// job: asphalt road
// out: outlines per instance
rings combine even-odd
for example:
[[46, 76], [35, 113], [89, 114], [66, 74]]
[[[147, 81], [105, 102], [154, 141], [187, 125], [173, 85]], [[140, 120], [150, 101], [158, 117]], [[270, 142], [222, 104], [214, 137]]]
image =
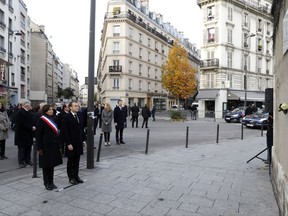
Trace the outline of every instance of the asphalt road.
[[[155, 122], [149, 121], [149, 153], [163, 149], [179, 146], [179, 148], [185, 148], [186, 142], [186, 131], [189, 126], [189, 135], [188, 142], [189, 148], [193, 148], [193, 145], [202, 145], [214, 143], [216, 144], [216, 139], [217, 125], [219, 125], [219, 145], [221, 141], [226, 140], [240, 139], [241, 135], [241, 123], [227, 123], [222, 120], [218, 120], [215, 123], [213, 119], [190, 120], [183, 122], [172, 122], [164, 117], [159, 117]], [[127, 143], [123, 145], [115, 145], [115, 130], [112, 131], [111, 136], [111, 147], [105, 147], [102, 142], [102, 147], [100, 160], [109, 160], [109, 158], [119, 157], [125, 155], [132, 154], [136, 152], [145, 152], [147, 132], [147, 128], [141, 128], [142, 118], [140, 118], [139, 128], [131, 128], [131, 122], [128, 122], [128, 126], [124, 131], [124, 141]], [[0, 185], [20, 178], [26, 174], [32, 176], [33, 171], [32, 167], [28, 168], [20, 169], [17, 162], [17, 148], [14, 144], [14, 132], [10, 131], [9, 138], [6, 143], [6, 154], [9, 159], [7, 160], [0, 160]], [[243, 142], [250, 137], [261, 136], [261, 131], [258, 129], [249, 129], [244, 127], [244, 138]], [[96, 135], [94, 137], [94, 145], [98, 147], [101, 129], [97, 129]], [[86, 161], [86, 155], [85, 153], [81, 159], [82, 163]], [[66, 163], [65, 157], [63, 161], [63, 167]], [[95, 150], [95, 160], [97, 156], [97, 150]], [[94, 166], [98, 166], [96, 162]], [[266, 133], [264, 130], [264, 137]]]

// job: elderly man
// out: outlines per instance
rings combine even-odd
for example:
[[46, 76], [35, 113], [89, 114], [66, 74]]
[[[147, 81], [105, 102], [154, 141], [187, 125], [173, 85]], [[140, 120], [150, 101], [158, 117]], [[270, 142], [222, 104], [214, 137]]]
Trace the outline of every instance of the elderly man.
[[22, 106], [18, 112], [17, 112], [15, 120], [16, 124], [15, 136], [14, 141], [18, 148], [18, 162], [20, 167], [23, 168], [27, 166], [31, 166], [32, 165], [31, 158], [31, 151], [33, 143], [33, 133], [36, 129], [32, 112], [31, 111], [31, 102], [28, 100], [26, 100], [22, 102]]

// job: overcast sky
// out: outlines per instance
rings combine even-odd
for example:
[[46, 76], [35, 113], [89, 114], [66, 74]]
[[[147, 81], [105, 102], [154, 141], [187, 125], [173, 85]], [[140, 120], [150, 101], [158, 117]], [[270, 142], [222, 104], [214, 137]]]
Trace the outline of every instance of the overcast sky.
[[[54, 51], [63, 63], [71, 64], [78, 74], [81, 85], [84, 83], [84, 77], [88, 75], [88, 56], [90, 4], [91, 0], [24, 0], [25, 3], [28, 9], [28, 14], [32, 20], [39, 25], [45, 25], [45, 31], [53, 46]], [[189, 38], [190, 42], [197, 44], [198, 48], [200, 48], [202, 41], [202, 18], [200, 9], [195, 1], [189, 0], [150, 0], [149, 3], [150, 7], [149, 10], [162, 14], [164, 22], [169, 22], [179, 31], [184, 31], [184, 37]], [[100, 46], [100, 37], [104, 19], [104, 15], [107, 9], [107, 2], [110, 0], [96, 0], [96, 35], [95, 54], [96, 58], [95, 67], [95, 74], [98, 66], [98, 58]]]

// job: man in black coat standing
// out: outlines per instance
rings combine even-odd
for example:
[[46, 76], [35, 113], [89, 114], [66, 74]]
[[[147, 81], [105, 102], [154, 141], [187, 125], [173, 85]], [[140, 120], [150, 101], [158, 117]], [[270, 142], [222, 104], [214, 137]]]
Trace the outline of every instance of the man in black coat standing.
[[132, 128], [134, 128], [134, 122], [136, 122], [136, 128], [138, 128], [138, 122], [139, 112], [140, 112], [139, 108], [136, 104], [135, 102], [133, 107], [131, 107], [132, 117]]
[[69, 103], [69, 107], [70, 111], [64, 118], [62, 125], [62, 135], [66, 145], [66, 155], [68, 159], [67, 162], [67, 173], [70, 183], [72, 184], [85, 183], [79, 176], [79, 167], [80, 157], [83, 153], [83, 147], [85, 144], [85, 137], [83, 123], [83, 118], [79, 112], [78, 114], [79, 108], [79, 104], [75, 101]]
[[151, 113], [147, 105], [146, 103], [145, 105], [142, 109], [142, 116], [143, 118], [142, 129], [145, 123], [145, 127], [148, 128], [148, 120], [150, 116], [151, 118]]
[[22, 106], [16, 115], [16, 125], [15, 136], [14, 141], [18, 148], [18, 162], [20, 167], [23, 168], [27, 166], [31, 166], [32, 165], [31, 158], [31, 151], [33, 143], [33, 133], [36, 129], [32, 112], [31, 111], [31, 102], [28, 100], [26, 100], [22, 102]]
[[[124, 108], [122, 106], [122, 100], [118, 100], [118, 107], [117, 105], [114, 109], [114, 121], [116, 132], [116, 144], [120, 145], [121, 144], [125, 144], [125, 142], [123, 140], [123, 132], [125, 125], [126, 118], [126, 114]], [[119, 133], [120, 135], [120, 140], [119, 137]]]

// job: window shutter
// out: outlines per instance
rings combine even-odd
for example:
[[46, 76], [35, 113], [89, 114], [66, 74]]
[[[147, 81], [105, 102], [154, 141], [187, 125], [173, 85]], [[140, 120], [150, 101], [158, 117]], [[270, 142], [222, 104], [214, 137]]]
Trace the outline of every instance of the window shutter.
[[215, 42], [218, 42], [218, 27], [216, 27], [215, 30]]
[[207, 38], [208, 30], [206, 29], [204, 30], [203, 31], [203, 43], [206, 44], [207, 42]]
[[219, 6], [217, 5], [215, 5], [215, 12], [214, 19], [218, 19], [219, 13]]

